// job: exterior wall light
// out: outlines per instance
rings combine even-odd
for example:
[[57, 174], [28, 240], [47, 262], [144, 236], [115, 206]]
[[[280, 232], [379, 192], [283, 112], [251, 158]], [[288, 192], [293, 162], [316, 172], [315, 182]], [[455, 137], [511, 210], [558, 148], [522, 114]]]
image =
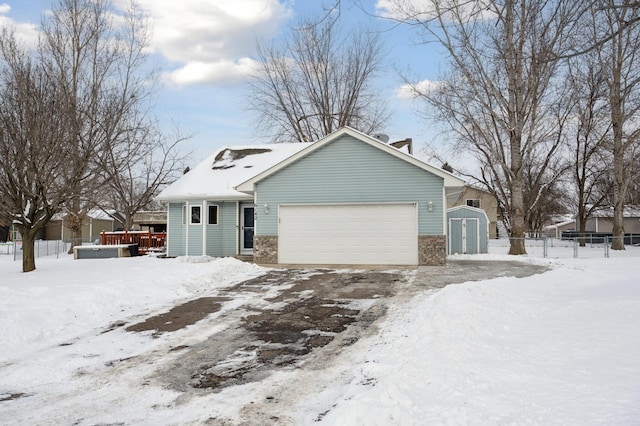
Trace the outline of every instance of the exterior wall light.
[[265, 214], [269, 214], [270, 211], [269, 206], [268, 204], [264, 204], [264, 212]]
[[428, 203], [428, 211], [431, 212], [433, 211], [433, 203], [434, 202], [430, 201]]

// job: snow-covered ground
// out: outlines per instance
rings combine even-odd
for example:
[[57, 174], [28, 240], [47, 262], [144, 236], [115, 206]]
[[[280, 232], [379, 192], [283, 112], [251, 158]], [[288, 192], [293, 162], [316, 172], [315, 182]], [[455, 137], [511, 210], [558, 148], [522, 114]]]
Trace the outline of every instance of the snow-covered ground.
[[[165, 352], [167, 345], [187, 344], [203, 339], [196, 326], [157, 337], [117, 329], [105, 334], [111, 323], [165, 311], [174, 304], [264, 273], [266, 269], [232, 259], [187, 258], [163, 259], [148, 257], [75, 261], [67, 257], [36, 259], [37, 270], [24, 275], [12, 256], [0, 255], [0, 424], [128, 424], [232, 424], [401, 424], [490, 425], [513, 424], [640, 425], [640, 247], [630, 247], [605, 259], [600, 248], [581, 248], [582, 259], [572, 259], [572, 247], [558, 248], [554, 258], [527, 257], [518, 259], [551, 266], [552, 271], [526, 278], [502, 278], [447, 286], [442, 290], [424, 292], [393, 305], [373, 336], [362, 338], [318, 370], [301, 367], [282, 370], [258, 382], [229, 387], [219, 392], [200, 391], [187, 394], [161, 387], [149, 378], [175, 354]], [[497, 254], [476, 256], [472, 259], [508, 260], [499, 244], [491, 250]], [[132, 356], [145, 360], [132, 369], [118, 363]], [[208, 334], [224, 323], [214, 323]]]

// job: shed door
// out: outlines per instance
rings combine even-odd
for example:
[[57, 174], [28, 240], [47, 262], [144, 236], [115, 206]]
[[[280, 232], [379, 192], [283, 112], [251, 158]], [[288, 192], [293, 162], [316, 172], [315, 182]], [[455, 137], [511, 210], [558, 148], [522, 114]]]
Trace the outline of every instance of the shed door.
[[278, 256], [279, 263], [308, 264], [364, 264], [417, 265], [418, 258], [417, 205], [409, 204], [290, 205], [279, 207]]
[[449, 218], [449, 254], [475, 254], [479, 253], [479, 220], [476, 218]]

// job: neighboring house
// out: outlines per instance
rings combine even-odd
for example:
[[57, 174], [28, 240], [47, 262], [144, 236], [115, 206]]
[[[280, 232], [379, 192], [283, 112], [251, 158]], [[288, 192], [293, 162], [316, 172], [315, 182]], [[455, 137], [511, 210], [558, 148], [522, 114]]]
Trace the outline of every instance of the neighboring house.
[[314, 143], [297, 143], [223, 148], [163, 191], [157, 199], [168, 203], [167, 255], [171, 256], [190, 255], [231, 256], [252, 253], [257, 264], [423, 264], [440, 265], [446, 262], [446, 191], [459, 191], [465, 182], [443, 170], [431, 166], [381, 141], [350, 128], [343, 128]]
[[498, 205], [496, 197], [489, 192], [472, 186], [466, 186], [460, 191], [452, 193], [447, 197], [447, 208], [451, 208], [459, 206], [467, 206], [484, 210], [489, 220], [489, 238], [494, 239], [499, 237], [497, 224], [498, 220]]
[[134, 214], [133, 219], [133, 228], [136, 230], [155, 232], [166, 232], [167, 226], [167, 211], [141, 211]]
[[[596, 211], [591, 218], [586, 221], [586, 227], [585, 232], [600, 233], [612, 233], [613, 229], [613, 208]], [[626, 234], [640, 234], [640, 208], [631, 206], [624, 207], [623, 227]]]
[[545, 226], [543, 230], [545, 236], [553, 238], [561, 238], [563, 232], [571, 232], [576, 231], [576, 221], [572, 219], [573, 220], [564, 220], [554, 224]]
[[[122, 223], [113, 219], [110, 215], [99, 209], [94, 209], [87, 214], [83, 222], [82, 229], [82, 243], [94, 242], [100, 239], [100, 232], [105, 231], [110, 232], [118, 229], [122, 229]], [[64, 222], [64, 214], [56, 214], [49, 223], [45, 226], [44, 233], [44, 239], [51, 240], [57, 240], [70, 241], [72, 233], [71, 229], [66, 226]]]

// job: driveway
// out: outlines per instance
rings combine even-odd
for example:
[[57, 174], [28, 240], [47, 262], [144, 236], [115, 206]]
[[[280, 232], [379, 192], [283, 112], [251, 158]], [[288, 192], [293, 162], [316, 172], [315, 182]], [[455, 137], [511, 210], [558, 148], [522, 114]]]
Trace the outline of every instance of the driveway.
[[[454, 260], [444, 267], [420, 267], [416, 269], [382, 270], [294, 269], [275, 269], [259, 277], [175, 307], [168, 312], [133, 323], [118, 322], [114, 327], [123, 326], [129, 332], [151, 332], [155, 337], [189, 327], [194, 329], [192, 334], [207, 337], [194, 342], [188, 339], [167, 349], [174, 360], [167, 366], [161, 367], [151, 379], [164, 387], [187, 393], [216, 392], [226, 387], [261, 380], [278, 369], [293, 368], [322, 368], [312, 363], [326, 363], [338, 356], [343, 348], [351, 345], [359, 339], [376, 333], [375, 322], [384, 317], [388, 305], [403, 302], [419, 292], [430, 291], [452, 284], [504, 276], [522, 277], [544, 272], [548, 268], [514, 261], [506, 262]], [[142, 360], [121, 360], [125, 364]], [[163, 356], [157, 353], [153, 357]]]

